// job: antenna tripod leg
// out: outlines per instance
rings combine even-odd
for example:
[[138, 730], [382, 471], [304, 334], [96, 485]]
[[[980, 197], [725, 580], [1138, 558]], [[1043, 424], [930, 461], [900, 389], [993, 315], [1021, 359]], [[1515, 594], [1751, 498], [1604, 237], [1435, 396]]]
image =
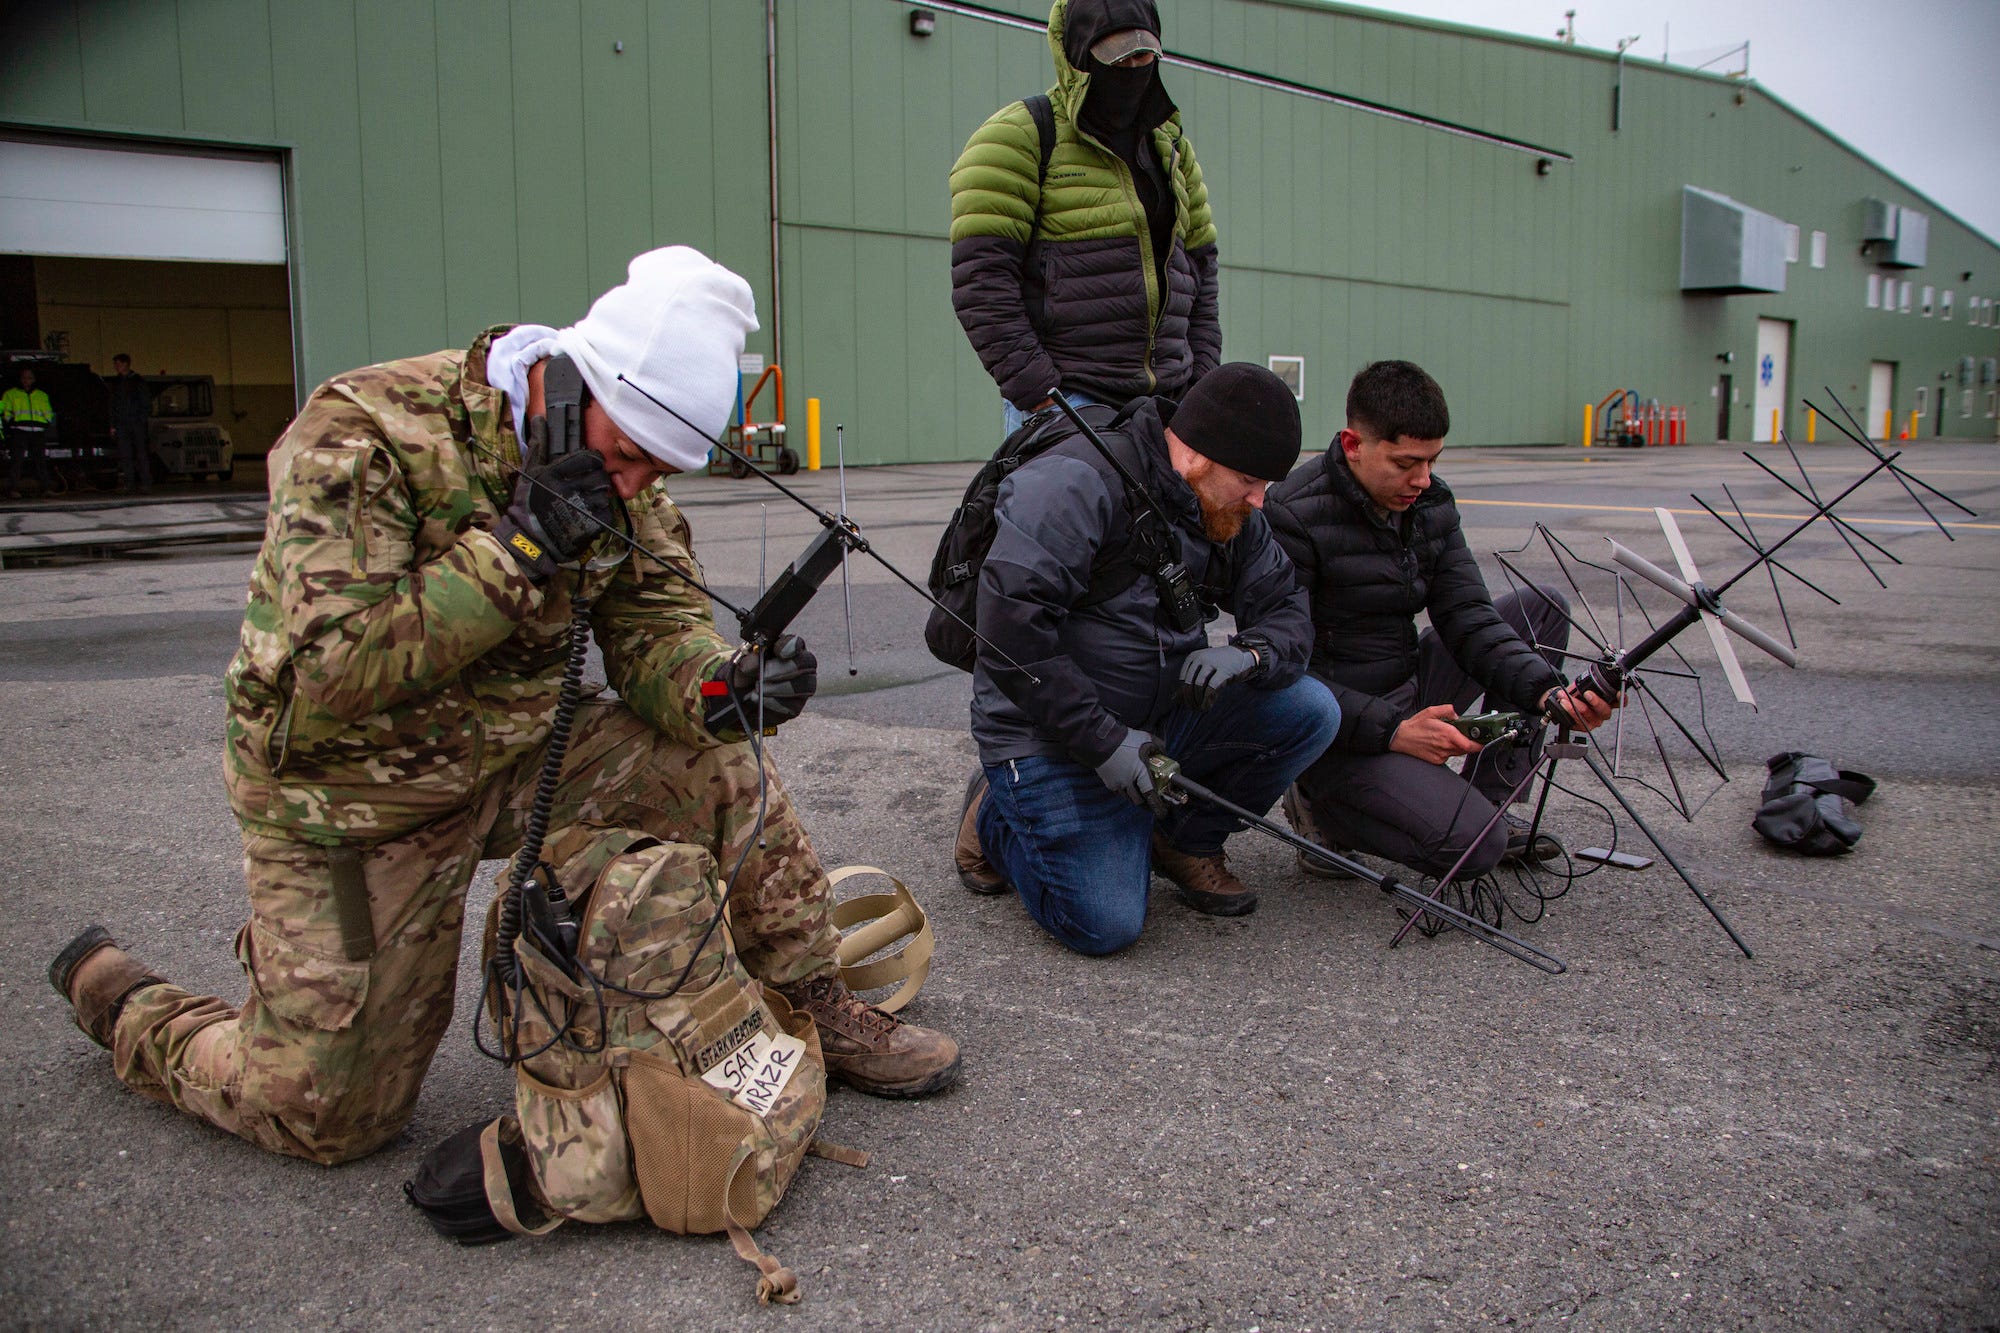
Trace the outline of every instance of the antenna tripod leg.
[[1755, 958], [1754, 953], [1720, 910], [1703, 891], [1689, 873], [1661, 841], [1619, 788], [1614, 778], [1602, 766], [1593, 751], [1586, 746], [1583, 757], [1586, 764], [1604, 789], [1608, 792], [1643, 835], [1747, 958]]

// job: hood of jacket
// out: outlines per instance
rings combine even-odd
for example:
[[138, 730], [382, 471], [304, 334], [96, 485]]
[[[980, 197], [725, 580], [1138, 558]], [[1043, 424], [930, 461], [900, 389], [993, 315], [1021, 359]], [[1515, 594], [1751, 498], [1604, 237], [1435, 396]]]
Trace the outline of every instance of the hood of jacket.
[[[1051, 94], [1062, 113], [1074, 123], [1089, 89], [1090, 47], [1109, 33], [1139, 27], [1159, 35], [1161, 24], [1154, 0], [1053, 0], [1047, 31], [1057, 80]], [[1166, 93], [1161, 79], [1155, 79], [1149, 103], [1144, 107], [1139, 124], [1154, 130], [1175, 116], [1178, 109]]]

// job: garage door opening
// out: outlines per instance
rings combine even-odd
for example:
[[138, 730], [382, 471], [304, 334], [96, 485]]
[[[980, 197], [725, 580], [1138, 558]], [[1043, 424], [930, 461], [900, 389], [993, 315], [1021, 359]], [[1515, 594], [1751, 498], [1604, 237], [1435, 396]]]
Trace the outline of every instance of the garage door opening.
[[0, 138], [0, 356], [4, 390], [28, 367], [49, 394], [55, 418], [48, 441], [50, 493], [73, 494], [112, 489], [118, 482], [109, 381], [115, 356], [126, 354], [145, 385], [151, 415], [145, 427], [156, 495], [186, 494], [191, 489], [263, 490], [264, 457], [295, 411], [294, 328], [286, 246], [282, 163], [273, 155], [55, 139]]

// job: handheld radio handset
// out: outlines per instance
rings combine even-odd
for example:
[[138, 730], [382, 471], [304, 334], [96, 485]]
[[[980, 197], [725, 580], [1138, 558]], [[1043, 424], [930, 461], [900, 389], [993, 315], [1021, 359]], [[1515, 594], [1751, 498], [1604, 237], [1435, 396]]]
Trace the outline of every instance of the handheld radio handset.
[[[496, 937], [495, 963], [504, 983], [518, 984], [521, 976], [514, 946], [524, 927], [548, 956], [573, 977], [578, 975], [575, 957], [580, 932], [574, 909], [554, 872], [540, 857], [553, 814], [555, 795], [578, 704], [590, 638], [589, 603], [579, 595], [573, 599], [568, 654], [545, 759], [525, 827], [523, 844], [510, 869]], [[527, 421], [527, 469], [542, 468], [584, 449], [583, 412], [587, 391], [581, 372], [570, 357], [557, 354], [541, 363], [544, 413]], [[539, 879], [544, 892], [530, 892]], [[623, 550], [607, 564], [624, 559]]]
[[543, 365], [543, 395], [546, 415], [536, 420], [542, 427], [546, 457], [531, 462], [553, 462], [583, 448], [583, 408], [586, 390], [581, 372], [569, 356], [558, 354], [547, 359]]
[[1175, 629], [1182, 633], [1196, 632], [1207, 622], [1191, 579], [1178, 554], [1179, 543], [1170, 520], [1143, 485], [1114, 453], [1058, 388], [1051, 388], [1048, 395], [1061, 411], [1111, 465], [1125, 483], [1129, 495], [1137, 495], [1146, 507], [1146, 513], [1134, 515], [1134, 541], [1150, 554], [1159, 595]]

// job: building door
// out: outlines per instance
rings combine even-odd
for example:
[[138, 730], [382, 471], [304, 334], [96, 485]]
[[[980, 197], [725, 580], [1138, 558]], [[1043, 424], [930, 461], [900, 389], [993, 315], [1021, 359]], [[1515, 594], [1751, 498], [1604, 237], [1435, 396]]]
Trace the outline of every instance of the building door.
[[1871, 361], [1866, 415], [1864, 419], [1866, 432], [1885, 440], [1892, 439], [1894, 435], [1892, 417], [1895, 362]]
[[1788, 395], [1788, 359], [1791, 325], [1787, 320], [1760, 319], [1758, 324], [1753, 403], [1752, 442], [1774, 442], [1784, 427], [1784, 416]]
[[1731, 402], [1733, 391], [1733, 378], [1731, 374], [1723, 373], [1719, 377], [1716, 395], [1718, 402], [1717, 413], [1716, 440], [1719, 442], [1728, 440], [1730, 434]]
[[229, 438], [242, 485], [262, 486], [262, 457], [298, 408], [282, 162], [271, 152], [206, 147], [196, 150], [108, 139], [74, 142], [0, 130], [0, 280], [0, 326], [29, 333], [15, 347], [39, 345], [71, 366], [72, 401], [54, 403], [64, 433], [83, 433], [71, 446], [110, 449], [108, 402], [84, 391], [124, 353], [157, 392], [170, 380], [187, 386], [177, 401], [157, 397], [149, 439], [159, 482], [205, 477], [220, 470], [208, 448], [180, 448], [182, 440]]

